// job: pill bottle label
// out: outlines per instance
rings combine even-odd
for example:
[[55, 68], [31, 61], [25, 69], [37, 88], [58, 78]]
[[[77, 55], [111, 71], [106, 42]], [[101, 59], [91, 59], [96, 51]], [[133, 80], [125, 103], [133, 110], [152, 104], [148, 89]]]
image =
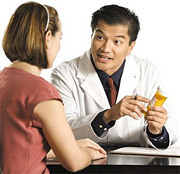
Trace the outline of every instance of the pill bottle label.
[[[159, 86], [157, 90], [157, 91], [151, 100], [147, 107], [148, 112], [152, 106], [162, 106], [166, 100], [167, 98], [164, 93], [160, 88]], [[147, 113], [144, 113], [145, 117]]]

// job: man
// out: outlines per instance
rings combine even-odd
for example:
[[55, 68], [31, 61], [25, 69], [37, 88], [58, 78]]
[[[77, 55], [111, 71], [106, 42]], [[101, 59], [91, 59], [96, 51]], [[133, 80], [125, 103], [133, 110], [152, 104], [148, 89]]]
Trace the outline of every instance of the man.
[[[150, 146], [158, 148], [166, 148], [175, 142], [177, 137], [175, 127], [172, 123], [170, 117], [169, 112], [166, 107], [167, 103], [162, 107], [152, 107], [148, 112], [146, 106], [155, 93], [160, 83], [159, 74], [157, 68], [149, 62], [130, 55], [131, 52], [134, 47], [138, 33], [140, 29], [138, 17], [132, 12], [129, 9], [115, 5], [107, 5], [93, 13], [91, 22], [92, 32], [92, 36], [91, 49], [82, 56], [67, 62], [61, 64], [53, 70], [52, 77], [52, 82], [61, 93], [66, 112], [67, 118], [77, 139], [89, 137], [102, 145], [119, 145]], [[146, 118], [142, 113], [147, 112]]]

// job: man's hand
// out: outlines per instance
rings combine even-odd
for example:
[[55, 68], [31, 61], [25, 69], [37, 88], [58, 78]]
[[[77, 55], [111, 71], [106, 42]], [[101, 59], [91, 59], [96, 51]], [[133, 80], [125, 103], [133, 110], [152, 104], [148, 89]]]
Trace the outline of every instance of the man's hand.
[[146, 120], [148, 124], [148, 128], [151, 133], [155, 135], [160, 134], [163, 126], [164, 126], [168, 117], [167, 115], [167, 111], [163, 107], [159, 106], [154, 106], [152, 107], [151, 107], [149, 111], [148, 111], [146, 116], [145, 117]]
[[128, 115], [133, 118], [136, 119], [140, 118], [144, 115], [142, 113], [147, 111], [147, 109], [144, 105], [143, 103], [148, 103], [151, 101], [146, 98], [139, 96], [125, 96], [125, 97], [110, 109], [105, 112], [104, 115], [104, 121], [107, 123], [111, 122], [109, 121], [117, 120], [122, 117]]

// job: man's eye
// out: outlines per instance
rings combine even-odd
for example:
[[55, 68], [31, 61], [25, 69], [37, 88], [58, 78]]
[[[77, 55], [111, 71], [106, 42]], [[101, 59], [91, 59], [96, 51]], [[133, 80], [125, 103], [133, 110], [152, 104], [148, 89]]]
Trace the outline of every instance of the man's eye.
[[99, 40], [103, 40], [104, 38], [101, 36], [97, 36], [98, 41]]
[[121, 42], [117, 40], [118, 41], [115, 41], [116, 46], [117, 45], [120, 45], [121, 43]]

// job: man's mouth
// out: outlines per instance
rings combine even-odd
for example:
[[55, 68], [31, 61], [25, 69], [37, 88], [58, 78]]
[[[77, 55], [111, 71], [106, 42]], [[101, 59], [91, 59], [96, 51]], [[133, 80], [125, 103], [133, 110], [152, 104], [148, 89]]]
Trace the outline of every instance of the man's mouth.
[[108, 60], [112, 60], [113, 59], [105, 55], [99, 54], [97, 55], [102, 59], [106, 61]]

